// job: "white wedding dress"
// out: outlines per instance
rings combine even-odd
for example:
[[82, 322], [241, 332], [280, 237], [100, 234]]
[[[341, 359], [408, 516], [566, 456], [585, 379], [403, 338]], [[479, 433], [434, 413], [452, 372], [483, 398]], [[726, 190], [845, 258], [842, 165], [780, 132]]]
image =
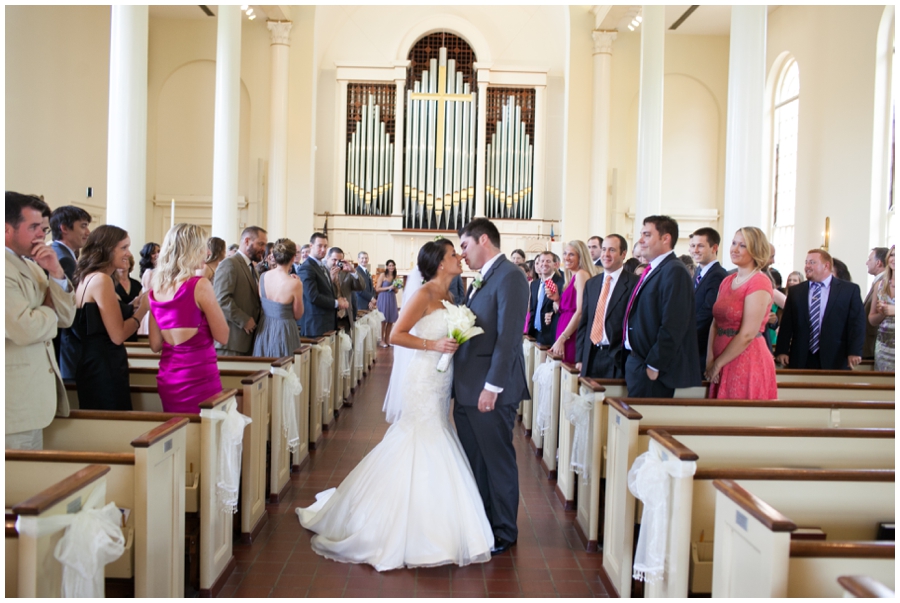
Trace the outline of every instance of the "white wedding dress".
[[[436, 370], [440, 352], [418, 350], [414, 353], [408, 366], [401, 418], [389, 428], [383, 440], [361, 461], [338, 487], [319, 493], [311, 507], [296, 509], [301, 525], [317, 533], [312, 540], [312, 549], [327, 558], [343, 562], [370, 564], [380, 571], [404, 567], [425, 567], [453, 563], [461, 566], [490, 560], [494, 539], [474, 477], [455, 430], [448, 420], [453, 369], [441, 373]], [[441, 309], [424, 316], [410, 333], [433, 341], [447, 334], [446, 310]]]

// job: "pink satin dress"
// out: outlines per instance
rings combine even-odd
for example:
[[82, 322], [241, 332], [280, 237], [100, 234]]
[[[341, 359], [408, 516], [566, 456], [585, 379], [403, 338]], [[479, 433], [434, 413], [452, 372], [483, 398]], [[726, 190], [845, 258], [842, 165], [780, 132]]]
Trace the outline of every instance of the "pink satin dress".
[[[577, 309], [577, 292], [575, 286], [575, 280], [577, 275], [573, 275], [568, 285], [562, 293], [560, 298], [559, 307], [559, 319], [557, 325], [557, 339], [566, 329]], [[576, 336], [573, 334], [565, 343], [564, 352], [564, 362], [571, 364], [576, 363]]]
[[151, 311], [160, 329], [165, 330], [179, 328], [198, 328], [197, 334], [177, 346], [163, 342], [158, 375], [158, 388], [164, 412], [200, 414], [199, 404], [220, 393], [222, 389], [212, 335], [206, 318], [196, 303], [194, 290], [201, 277], [192, 277], [181, 286], [170, 301], [158, 302], [151, 291], [149, 296]]

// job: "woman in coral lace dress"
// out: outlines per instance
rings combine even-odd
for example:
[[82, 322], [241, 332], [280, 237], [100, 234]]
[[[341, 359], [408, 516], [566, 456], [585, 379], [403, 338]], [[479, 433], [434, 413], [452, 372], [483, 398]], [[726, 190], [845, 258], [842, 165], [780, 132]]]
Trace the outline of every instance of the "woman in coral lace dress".
[[777, 399], [777, 393], [774, 360], [764, 336], [764, 332], [773, 298], [773, 289], [770, 279], [762, 272], [770, 256], [770, 246], [763, 232], [755, 227], [743, 227], [735, 233], [730, 252], [731, 260], [738, 267], [738, 272], [725, 278], [720, 286], [718, 297], [713, 309], [713, 320], [710, 331], [706, 377], [710, 382], [709, 397], [723, 399]]

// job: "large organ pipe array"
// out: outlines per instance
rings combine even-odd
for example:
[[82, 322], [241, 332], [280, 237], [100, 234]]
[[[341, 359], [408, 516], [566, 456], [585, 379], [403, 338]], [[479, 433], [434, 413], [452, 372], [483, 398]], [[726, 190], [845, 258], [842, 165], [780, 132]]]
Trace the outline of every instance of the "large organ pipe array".
[[394, 146], [382, 117], [382, 107], [394, 100], [386, 98], [376, 98], [375, 94], [368, 93], [368, 98], [362, 107], [361, 118], [351, 136], [347, 146], [345, 213], [355, 215], [390, 215], [392, 210], [392, 202]]
[[456, 230], [466, 224], [474, 215], [474, 196], [477, 115], [476, 106], [477, 96], [463, 80], [463, 74], [456, 71], [456, 64], [453, 59], [447, 60], [447, 48], [440, 48], [439, 59], [431, 59], [429, 68], [407, 93], [405, 127], [404, 180], [403, 196], [404, 204], [404, 227], [410, 229]]
[[526, 132], [526, 124], [522, 121], [521, 108], [517, 104], [514, 96], [509, 96], [502, 108], [500, 120], [496, 122], [496, 128], [486, 148], [485, 212], [488, 218], [529, 219], [532, 214], [533, 197], [532, 192], [534, 148], [530, 137]]

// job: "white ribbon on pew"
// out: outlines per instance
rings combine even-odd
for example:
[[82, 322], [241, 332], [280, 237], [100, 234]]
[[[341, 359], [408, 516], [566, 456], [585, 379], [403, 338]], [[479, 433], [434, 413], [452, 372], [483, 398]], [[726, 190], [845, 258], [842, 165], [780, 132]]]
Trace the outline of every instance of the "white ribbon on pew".
[[539, 386], [537, 397], [537, 406], [535, 410], [535, 426], [542, 434], [550, 427], [551, 422], [552, 393], [554, 370], [560, 365], [559, 361], [554, 361], [548, 357], [545, 362], [536, 368], [533, 378], [535, 385]]
[[339, 331], [338, 334], [340, 354], [340, 373], [343, 378], [350, 375], [350, 358], [353, 351], [353, 344], [350, 336], [345, 331]]
[[331, 392], [333, 354], [330, 346], [320, 345], [314, 345], [313, 347], [319, 352], [319, 359], [317, 379], [317, 390], [315, 393], [317, 398], [316, 402], [321, 402], [329, 396]]
[[591, 454], [589, 443], [589, 434], [591, 415], [594, 405], [593, 396], [583, 396], [569, 391], [565, 392], [564, 410], [567, 420], [575, 427], [572, 445], [571, 459], [570, 463], [576, 474], [580, 475], [585, 481], [589, 481]]
[[282, 429], [291, 453], [296, 453], [299, 447], [300, 435], [297, 421], [299, 397], [303, 390], [302, 383], [296, 373], [272, 366], [269, 372], [283, 378], [282, 395]]
[[371, 313], [374, 315], [375, 324], [376, 330], [376, 337], [379, 342], [381, 339], [382, 327], [385, 317], [380, 311], [375, 310]]
[[54, 548], [54, 557], [63, 565], [61, 597], [69, 598], [75, 597], [94, 598], [104, 596], [104, 566], [120, 558], [124, 551], [125, 539], [120, 525], [122, 514], [113, 501], [103, 505], [106, 498], [106, 482], [96, 485], [78, 513], [37, 518], [20, 516], [15, 523], [18, 533], [38, 538], [52, 534], [64, 528], [66, 532]]
[[683, 478], [693, 476], [696, 471], [696, 461], [681, 461], [669, 455], [655, 440], [651, 440], [648, 451], [639, 456], [633, 464], [628, 474], [628, 486], [633, 495], [644, 503], [639, 537], [633, 564], [633, 579], [653, 583], [663, 578], [665, 571], [667, 537], [669, 532], [669, 510], [671, 494], [671, 478]]
[[367, 343], [370, 333], [368, 325], [362, 322], [358, 322], [354, 331], [355, 339], [353, 349], [353, 361], [357, 370], [362, 369], [364, 364], [364, 357], [365, 351], [368, 346]]
[[[376, 329], [376, 321], [373, 319], [366, 322], [366, 327], [369, 331], [365, 340], [365, 351], [373, 354], [376, 352], [377, 342], [379, 337], [380, 329]], [[365, 361], [364, 356], [361, 361]]]
[[242, 441], [245, 428], [252, 420], [238, 412], [236, 401], [232, 400], [226, 404], [226, 410], [201, 409], [200, 416], [207, 419], [223, 421], [220, 444], [218, 454], [219, 458], [216, 479], [216, 493], [220, 508], [224, 512], [236, 513], [240, 484]]

